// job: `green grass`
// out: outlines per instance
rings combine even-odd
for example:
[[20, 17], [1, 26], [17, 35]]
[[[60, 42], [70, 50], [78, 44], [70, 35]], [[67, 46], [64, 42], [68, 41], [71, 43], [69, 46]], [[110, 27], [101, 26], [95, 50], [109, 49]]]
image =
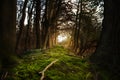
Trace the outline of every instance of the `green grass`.
[[17, 66], [13, 69], [12, 70], [10, 75], [8, 75], [7, 80], [40, 80], [41, 75], [37, 73], [39, 73], [41, 71], [48, 65], [53, 61], [56, 59], [58, 59], [58, 61], [49, 68], [45, 73], [45, 80], [94, 80], [94, 75], [91, 71], [91, 66], [87, 60], [83, 59], [79, 58], [81, 57], [73, 56], [69, 55], [69, 51], [60, 46], [56, 46], [56, 47], [43, 51], [36, 49], [38, 50], [33, 50], [26, 53], [26, 55], [23, 55], [21, 59], [19, 61], [19, 65]]

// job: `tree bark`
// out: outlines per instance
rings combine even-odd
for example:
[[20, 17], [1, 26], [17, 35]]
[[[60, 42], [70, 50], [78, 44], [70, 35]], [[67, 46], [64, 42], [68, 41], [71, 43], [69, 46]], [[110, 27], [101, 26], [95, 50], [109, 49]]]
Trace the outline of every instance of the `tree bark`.
[[0, 27], [1, 25], [0, 29], [1, 27], [0, 32], [0, 76], [2, 71], [6, 71], [10, 69], [12, 66], [13, 68], [14, 61], [15, 63], [13, 56], [15, 56], [15, 51], [16, 35], [16, 0], [11, 0], [13, 1], [9, 0], [2, 0], [2, 2], [0, 4], [0, 8], [1, 12], [0, 13]]
[[[120, 64], [119, 62], [120, 60], [120, 43], [119, 45], [120, 37], [120, 9], [119, 4], [120, 4], [119, 0], [113, 1], [115, 0], [104, 0], [104, 14], [103, 27], [101, 37], [97, 48], [95, 54], [92, 55], [91, 60], [93, 62], [100, 66], [101, 68], [105, 69], [113, 74], [114, 74], [114, 77], [117, 73], [117, 75], [120, 73], [118, 73], [120, 70], [120, 66], [119, 68]], [[111, 80], [113, 80], [112, 78]]]

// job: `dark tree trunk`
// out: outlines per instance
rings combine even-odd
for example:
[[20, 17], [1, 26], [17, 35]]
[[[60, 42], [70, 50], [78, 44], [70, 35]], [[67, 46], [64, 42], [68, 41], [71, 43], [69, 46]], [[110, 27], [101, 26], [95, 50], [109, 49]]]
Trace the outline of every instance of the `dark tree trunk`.
[[36, 6], [35, 7], [36, 11], [35, 20], [35, 26], [36, 38], [36, 48], [38, 48], [39, 50], [40, 46], [40, 16], [41, 12], [41, 8], [40, 4], [41, 6], [41, 1], [39, 0], [35, 0], [36, 2]]
[[13, 57], [15, 54], [15, 43], [16, 39], [15, 41], [16, 37], [16, 0], [11, 0], [13, 1], [9, 0], [2, 0], [2, 2], [0, 4], [0, 8], [1, 12], [0, 13], [0, 79], [1, 77], [1, 72], [4, 71], [8, 71], [12, 66], [13, 68], [13, 63], [16, 62], [12, 59], [14, 59]]
[[[120, 3], [119, 0], [104, 0], [104, 13], [103, 28], [100, 41], [95, 54], [94, 53], [92, 57], [91, 57], [93, 62], [99, 65], [100, 67], [105, 69], [112, 73], [115, 76], [119, 75], [120, 76], [118, 72], [120, 72], [120, 61], [119, 63], [120, 59], [120, 42], [119, 44], [120, 38], [120, 6], [119, 8]], [[111, 80], [113, 80], [112, 78]], [[117, 78], [116, 80], [118, 80]]]

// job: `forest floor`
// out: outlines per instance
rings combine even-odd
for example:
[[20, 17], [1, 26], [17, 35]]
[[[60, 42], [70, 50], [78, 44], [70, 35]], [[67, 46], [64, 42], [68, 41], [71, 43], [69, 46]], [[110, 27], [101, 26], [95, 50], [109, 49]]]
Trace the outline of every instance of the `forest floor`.
[[40, 50], [38, 49], [27, 52], [25, 53], [27, 54], [20, 56], [22, 57], [18, 60], [20, 64], [11, 70], [12, 72], [11, 74], [7, 76], [7, 80], [97, 80], [95, 79], [97, 76], [92, 66], [87, 59], [83, 59], [77, 56], [73, 55], [72, 54], [71, 52], [64, 48], [60, 46], [57, 46], [50, 49], [44, 50]]

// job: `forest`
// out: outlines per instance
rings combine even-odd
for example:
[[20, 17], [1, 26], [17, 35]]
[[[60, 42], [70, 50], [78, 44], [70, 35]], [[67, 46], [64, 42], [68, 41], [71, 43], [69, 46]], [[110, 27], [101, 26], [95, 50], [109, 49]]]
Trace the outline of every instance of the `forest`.
[[0, 4], [0, 27], [1, 25], [0, 32], [0, 80], [119, 80], [120, 74], [120, 43], [119, 45], [120, 37], [120, 9], [119, 4], [120, 4], [119, 0], [3, 0]]

